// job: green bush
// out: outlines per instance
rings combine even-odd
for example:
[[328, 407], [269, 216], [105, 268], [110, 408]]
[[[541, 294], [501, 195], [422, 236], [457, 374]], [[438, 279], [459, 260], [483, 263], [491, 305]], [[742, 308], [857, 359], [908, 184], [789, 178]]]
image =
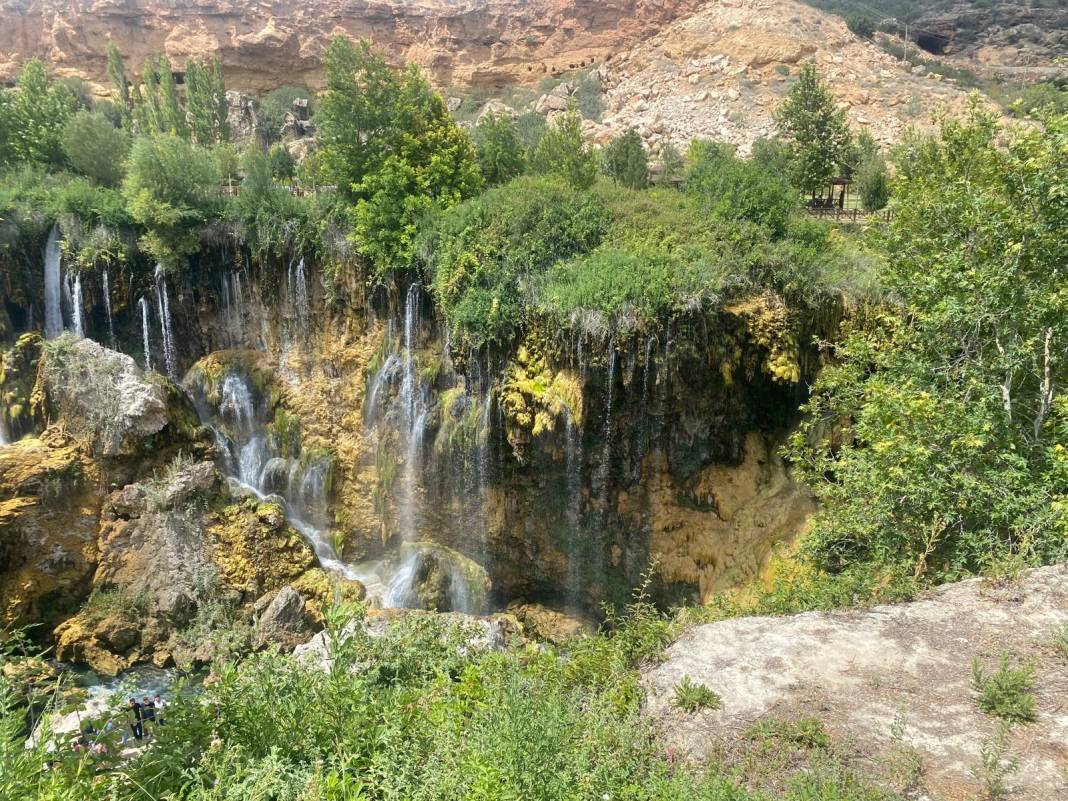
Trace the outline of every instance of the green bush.
[[777, 741], [791, 746], [809, 749], [829, 749], [832, 743], [819, 718], [801, 718], [796, 720], [769, 719], [759, 721], [747, 733], [748, 739], [763, 741]]
[[545, 175], [553, 175], [563, 180], [574, 189], [581, 190], [589, 189], [595, 181], [597, 173], [597, 163], [595, 155], [584, 140], [581, 131], [581, 116], [574, 109], [558, 116], [543, 134], [530, 156], [530, 165], [534, 173]]
[[714, 711], [722, 708], [722, 699], [720, 695], [705, 685], [691, 680], [688, 676], [684, 675], [681, 681], [675, 687], [671, 705], [688, 712], [693, 713], [701, 711]]
[[62, 146], [68, 162], [74, 170], [87, 176], [103, 186], [118, 186], [124, 175], [125, 161], [130, 148], [130, 140], [128, 134], [116, 126], [99, 112], [79, 111], [67, 121], [62, 133]]
[[199, 229], [221, 206], [219, 173], [211, 152], [187, 141], [174, 133], [136, 140], [131, 151], [128, 174], [123, 187], [131, 217], [147, 230], [141, 239], [141, 247], [154, 259], [172, 266], [197, 249]]
[[997, 672], [988, 674], [984, 671], [978, 657], [973, 661], [972, 672], [972, 686], [977, 695], [978, 706], [983, 712], [1010, 722], [1030, 722], [1036, 720], [1035, 699], [1032, 693], [1035, 685], [1033, 663], [1023, 663], [1011, 664], [1009, 654], [1002, 654]]
[[516, 334], [525, 316], [525, 298], [533, 280], [557, 262], [595, 247], [609, 224], [606, 211], [596, 197], [582, 195], [553, 180], [525, 176], [466, 203], [440, 216], [422, 236], [420, 251], [437, 300], [457, 340], [473, 345], [489, 342], [507, 342]]
[[633, 189], [645, 189], [649, 182], [648, 157], [640, 136], [636, 130], [631, 128], [623, 135], [615, 139], [603, 148], [601, 156], [602, 172], [623, 186]]

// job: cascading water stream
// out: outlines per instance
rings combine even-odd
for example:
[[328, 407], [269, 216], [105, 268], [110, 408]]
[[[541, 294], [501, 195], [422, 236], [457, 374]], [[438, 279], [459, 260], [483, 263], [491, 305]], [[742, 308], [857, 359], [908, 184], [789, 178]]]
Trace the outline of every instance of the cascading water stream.
[[60, 335], [63, 330], [61, 272], [61, 255], [58, 226], [54, 226], [49, 234], [44, 253], [44, 270], [45, 314], [44, 331], [46, 339], [51, 339]]
[[307, 335], [310, 318], [310, 309], [305, 267], [305, 261], [302, 257], [297, 264], [295, 274], [291, 278], [291, 283], [295, 284], [293, 291], [293, 304], [299, 331], [301, 335]]
[[173, 340], [173, 330], [169, 304], [169, 296], [165, 273], [161, 264], [157, 264], [155, 274], [157, 303], [160, 320], [164, 357], [164, 362], [167, 375], [173, 380], [177, 380], [177, 361], [175, 347]]
[[152, 370], [150, 335], [149, 306], [147, 299], [143, 296], [138, 303], [141, 312], [142, 324], [142, 334], [144, 358], [144, 368], [146, 372]]
[[0, 405], [0, 446], [11, 444], [11, 436], [9, 430], [7, 419], [7, 411], [4, 406]]
[[102, 292], [108, 330], [109, 344], [112, 349], [115, 349], [116, 343], [113, 322], [109, 282], [109, 275], [106, 267], [102, 272]]
[[403, 496], [398, 509], [403, 541], [413, 541], [417, 535], [416, 510], [416, 487], [419, 476], [421, 455], [427, 412], [417, 371], [416, 351], [421, 323], [419, 312], [420, 286], [416, 283], [410, 286], [405, 301], [403, 373], [400, 397], [406, 430], [406, 454], [402, 475]]
[[82, 300], [81, 272], [79, 271], [68, 277], [68, 281], [72, 313], [72, 320], [74, 332], [78, 338], [84, 338], [84, 326]]

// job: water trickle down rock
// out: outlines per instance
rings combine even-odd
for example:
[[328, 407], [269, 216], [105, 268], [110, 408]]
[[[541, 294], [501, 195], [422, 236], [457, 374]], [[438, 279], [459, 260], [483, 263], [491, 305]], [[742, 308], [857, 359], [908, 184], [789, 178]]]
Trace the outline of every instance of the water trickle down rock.
[[114, 350], [116, 346], [110, 295], [109, 278], [108, 270], [105, 268], [102, 272], [102, 293], [108, 329], [109, 345]]
[[173, 330], [169, 302], [169, 294], [164, 270], [162, 264], [157, 264], [155, 274], [156, 283], [155, 288], [162, 335], [165, 367], [168, 376], [173, 380], [177, 380], [177, 361], [175, 347], [173, 339]]
[[71, 303], [73, 328], [75, 335], [79, 338], [85, 338], [82, 301], [82, 293], [81, 274], [80, 271], [68, 276], [68, 289]]
[[54, 226], [49, 234], [44, 253], [45, 324], [44, 332], [47, 339], [56, 338], [63, 330], [61, 274], [61, 255], [58, 226]]
[[139, 301], [139, 307], [141, 312], [142, 326], [142, 335], [144, 359], [144, 368], [147, 372], [152, 370], [149, 317], [149, 305], [146, 298], [142, 297]]

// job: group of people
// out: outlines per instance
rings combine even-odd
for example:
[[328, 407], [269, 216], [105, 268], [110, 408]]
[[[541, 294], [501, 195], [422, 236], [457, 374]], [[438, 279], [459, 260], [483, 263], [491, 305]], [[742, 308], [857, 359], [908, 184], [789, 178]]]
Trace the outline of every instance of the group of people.
[[128, 707], [131, 717], [129, 724], [135, 740], [141, 740], [153, 734], [152, 730], [155, 725], [165, 725], [164, 710], [167, 704], [158, 693], [152, 700], [145, 695], [140, 703], [135, 697], [129, 697]]

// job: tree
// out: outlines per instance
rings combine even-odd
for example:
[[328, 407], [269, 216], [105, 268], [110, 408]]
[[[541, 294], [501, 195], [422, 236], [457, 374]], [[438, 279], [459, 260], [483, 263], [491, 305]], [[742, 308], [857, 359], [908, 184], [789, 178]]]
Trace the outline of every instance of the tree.
[[267, 150], [267, 157], [273, 177], [278, 181], [293, 180], [296, 172], [296, 161], [292, 154], [282, 143], [275, 143]]
[[847, 153], [850, 135], [843, 110], [836, 109], [834, 98], [821, 79], [814, 64], [808, 61], [801, 69], [798, 79], [791, 89], [787, 98], [776, 112], [775, 119], [779, 134], [790, 147], [791, 178], [795, 186], [814, 197], [828, 187], [830, 180], [840, 172]]
[[322, 98], [318, 118], [320, 125], [321, 167], [325, 175], [329, 176], [341, 192], [350, 196], [366, 176], [380, 168], [398, 138], [399, 126], [397, 103], [401, 92], [401, 78], [365, 40], [355, 44], [341, 37], [333, 39], [324, 56], [327, 86]]
[[648, 157], [640, 136], [635, 128], [630, 128], [627, 132], [604, 147], [601, 160], [603, 173], [625, 187], [636, 189], [645, 189], [649, 183]]
[[131, 216], [147, 229], [140, 241], [145, 251], [158, 261], [170, 266], [177, 264], [198, 248], [198, 229], [217, 209], [220, 178], [212, 153], [171, 133], [153, 137], [143, 137], [136, 140], [131, 150], [128, 173], [122, 187]]
[[885, 159], [878, 153], [861, 162], [856, 172], [856, 182], [864, 210], [875, 211], [885, 208], [890, 199], [890, 179]]
[[799, 201], [796, 193], [781, 173], [771, 171], [755, 160], [739, 159], [731, 146], [702, 140], [695, 140], [691, 144], [688, 156], [689, 168], [687, 174], [686, 191], [698, 200], [713, 216], [729, 220], [746, 220], [765, 227], [776, 237], [784, 237], [792, 216], [798, 211]]
[[129, 128], [132, 120], [132, 102], [129, 83], [126, 77], [124, 62], [114, 42], [109, 40], [107, 46], [107, 72], [112, 84], [115, 99], [121, 110], [123, 127]]
[[61, 141], [61, 135], [66, 122], [74, 113], [76, 106], [75, 100], [66, 87], [50, 81], [42, 62], [32, 58], [22, 69], [8, 105], [8, 115], [10, 119], [10, 149], [12, 157], [16, 159], [54, 165], [62, 164], [64, 156]]
[[581, 116], [573, 109], [556, 117], [544, 134], [531, 155], [531, 167], [535, 173], [558, 176], [575, 189], [588, 189], [596, 179], [597, 165], [595, 155], [585, 143], [581, 132]]
[[185, 82], [186, 88], [186, 102], [192, 137], [198, 144], [209, 146], [226, 140], [228, 133], [227, 129], [225, 92], [220, 96], [220, 89], [217, 84], [211, 67], [196, 59], [190, 59], [186, 64]]
[[673, 143], [669, 142], [662, 147], [660, 158], [661, 167], [660, 176], [661, 180], [665, 182], [670, 182], [678, 180], [682, 178], [684, 174], [686, 165], [682, 155]]
[[524, 150], [519, 141], [515, 119], [509, 114], [498, 115], [490, 113], [481, 117], [475, 126], [473, 138], [477, 157], [484, 181], [490, 186], [505, 183], [524, 171], [526, 159]]
[[822, 511], [814, 519], [810, 552], [820, 567], [837, 572], [849, 564], [894, 566], [918, 577], [949, 581], [1007, 557], [1037, 564], [1064, 559], [1068, 550], [1068, 403], [1061, 389], [1068, 378], [1068, 293], [1062, 245], [1068, 233], [1068, 116], [1044, 118], [1042, 125], [1027, 130], [1001, 131], [995, 118], [973, 108], [967, 120], [944, 123], [940, 136], [910, 151], [911, 165], [895, 184], [896, 213], [885, 239], [885, 291], [894, 302], [854, 321], [815, 385], [805, 424], [792, 440], [794, 460], [819, 497]]
[[452, 120], [441, 97], [435, 93], [414, 64], [397, 73], [364, 40], [355, 45], [340, 36], [331, 43], [325, 58], [327, 86], [317, 118], [320, 125], [321, 169], [353, 203], [354, 236], [358, 250], [372, 261], [379, 276], [410, 261], [418, 218], [432, 207], [447, 208], [478, 190], [481, 182], [472, 141]]
[[62, 147], [68, 162], [73, 169], [91, 178], [102, 186], [117, 186], [123, 178], [126, 157], [130, 148], [130, 139], [126, 131], [116, 128], [102, 113], [83, 111], [78, 112], [67, 121], [61, 136]]
[[171, 63], [167, 57], [161, 56], [158, 61], [157, 68], [159, 91], [159, 106], [157, 120], [157, 132], [162, 133], [172, 133], [187, 139], [189, 135], [185, 112], [179, 101], [176, 82]]

